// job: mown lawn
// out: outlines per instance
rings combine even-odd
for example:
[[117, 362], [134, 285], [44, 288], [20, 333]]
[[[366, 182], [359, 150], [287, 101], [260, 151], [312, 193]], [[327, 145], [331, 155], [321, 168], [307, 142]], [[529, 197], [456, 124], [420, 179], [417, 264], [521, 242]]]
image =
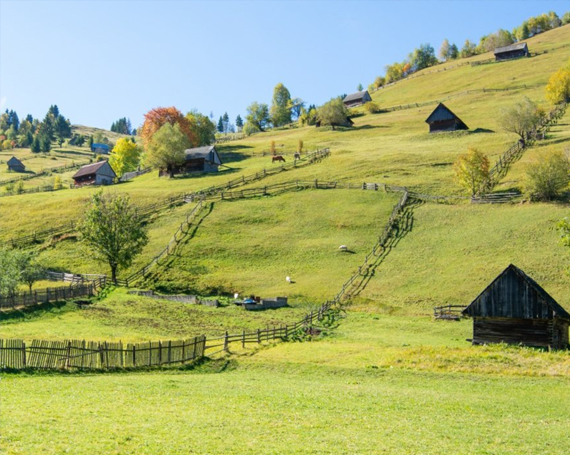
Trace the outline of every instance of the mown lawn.
[[[471, 454], [566, 454], [570, 424], [567, 418], [569, 354], [538, 352], [517, 348], [503, 349], [472, 347], [460, 338], [469, 334], [469, 322], [451, 323], [436, 322], [426, 319], [351, 313], [335, 333], [317, 342], [280, 344], [252, 355], [239, 355], [227, 360], [209, 361], [194, 370], [166, 370], [162, 372], [66, 375], [5, 375], [3, 381], [2, 444], [7, 453], [134, 454], [308, 453]], [[427, 360], [413, 351], [418, 345], [433, 353]], [[462, 356], [448, 356], [447, 351], [462, 352]], [[499, 372], [499, 365], [505, 367], [505, 374]]]

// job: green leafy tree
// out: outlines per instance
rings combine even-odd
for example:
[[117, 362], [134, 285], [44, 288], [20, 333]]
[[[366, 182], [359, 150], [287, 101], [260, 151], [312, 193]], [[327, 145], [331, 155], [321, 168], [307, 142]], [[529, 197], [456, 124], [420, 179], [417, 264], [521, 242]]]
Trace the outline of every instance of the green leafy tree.
[[33, 284], [38, 281], [44, 279], [46, 276], [46, 269], [42, 266], [32, 254], [21, 253], [18, 258], [18, 266], [20, 270], [20, 281], [25, 284], [29, 287], [29, 291], [32, 292]]
[[278, 83], [274, 89], [272, 102], [270, 114], [271, 114], [271, 120], [274, 126], [278, 127], [287, 124], [291, 122], [291, 96], [289, 91], [282, 83]]
[[412, 71], [415, 72], [420, 70], [434, 65], [438, 63], [437, 59], [434, 52], [434, 48], [429, 44], [426, 43], [421, 45], [412, 52], [409, 58], [409, 62], [412, 68]]
[[460, 52], [461, 58], [467, 58], [476, 55], [477, 51], [476, 49], [476, 45], [473, 43], [468, 39], [467, 39], [464, 44]]
[[0, 273], [0, 296], [5, 297], [9, 297], [14, 295], [21, 280], [21, 259], [22, 253], [19, 251], [6, 248], [0, 248], [0, 269], [3, 273]]
[[177, 167], [185, 163], [185, 150], [191, 147], [191, 143], [187, 136], [182, 131], [178, 124], [171, 125], [170, 123], [165, 123], [153, 136], [147, 147], [146, 154], [146, 160], [151, 166], [166, 170], [172, 178]]
[[255, 125], [249, 122], [246, 122], [243, 128], [243, 133], [247, 136], [260, 132], [260, 129]]
[[82, 236], [82, 240], [94, 254], [96, 259], [107, 263], [111, 270], [111, 279], [116, 283], [118, 269], [129, 267], [134, 259], [142, 250], [148, 242], [148, 237], [142, 219], [138, 216], [136, 208], [131, 205], [128, 195], [105, 194], [101, 191], [93, 195], [79, 229]]
[[357, 87], [357, 91], [363, 91], [363, 86], [360, 82]]
[[458, 58], [459, 58], [459, 50], [456, 44], [451, 44], [449, 48], [448, 57], [450, 59], [454, 60]]
[[136, 170], [138, 166], [141, 153], [141, 149], [129, 138], [120, 138], [112, 150], [109, 159], [109, 163], [118, 177], [122, 176], [124, 173]]
[[305, 102], [300, 98], [292, 98], [290, 102], [291, 112], [291, 116], [293, 120], [298, 120], [299, 117], [301, 113], [301, 111], [304, 107], [305, 106]]
[[334, 98], [317, 109], [317, 114], [318, 120], [322, 126], [329, 125], [334, 130], [336, 126], [350, 126], [350, 122], [348, 120], [348, 111], [341, 98]]
[[236, 123], [235, 121], [236, 126], [238, 129], [238, 131], [242, 129], [244, 124], [243, 121], [243, 120], [239, 114], [236, 118]]
[[[257, 131], [264, 131], [266, 127], [270, 120], [268, 104], [254, 102], [248, 106], [247, 110], [246, 121], [251, 125], [250, 129], [254, 129]], [[244, 128], [245, 131], [245, 125]]]
[[568, 190], [568, 186], [570, 182], [570, 162], [567, 156], [561, 152], [551, 152], [553, 153], [541, 156], [527, 167], [526, 173], [527, 177], [526, 184], [526, 189], [531, 198], [535, 200], [552, 200], [560, 196], [563, 191]]
[[481, 189], [484, 189], [490, 180], [490, 163], [487, 156], [475, 148], [469, 148], [467, 153], [460, 155], [454, 165], [454, 169], [456, 181], [469, 192], [472, 197]]
[[186, 116], [190, 124], [191, 131], [194, 131], [197, 141], [197, 146], [202, 146], [211, 145], [215, 141], [216, 125], [210, 120], [208, 116], [201, 114], [196, 111], [191, 111]]
[[563, 16], [562, 17], [561, 21], [562, 25], [565, 25], [570, 23], [570, 12], [565, 12]]
[[501, 111], [499, 118], [499, 123], [503, 130], [517, 134], [524, 145], [536, 129], [541, 119], [541, 112], [535, 103], [525, 96], [521, 100], [511, 107], [505, 108]]

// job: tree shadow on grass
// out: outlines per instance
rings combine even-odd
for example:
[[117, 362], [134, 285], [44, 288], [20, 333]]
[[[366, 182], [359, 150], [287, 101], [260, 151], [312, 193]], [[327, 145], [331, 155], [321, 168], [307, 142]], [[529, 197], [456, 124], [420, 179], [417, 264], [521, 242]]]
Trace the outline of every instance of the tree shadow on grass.
[[495, 131], [490, 129], [482, 128], [476, 128], [476, 129], [468, 131], [468, 134], [472, 134], [487, 133], [495, 133]]
[[15, 320], [29, 319], [31, 317], [39, 317], [46, 313], [51, 312], [49, 311], [60, 309], [66, 305], [66, 301], [60, 301], [56, 302], [49, 302], [41, 303], [26, 307], [18, 308], [11, 310], [0, 312], [0, 323]]

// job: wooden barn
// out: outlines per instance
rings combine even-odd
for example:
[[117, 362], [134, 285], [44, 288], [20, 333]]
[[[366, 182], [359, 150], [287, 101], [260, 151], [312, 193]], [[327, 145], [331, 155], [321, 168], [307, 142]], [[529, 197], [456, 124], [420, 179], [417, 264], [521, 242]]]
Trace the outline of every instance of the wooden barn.
[[429, 133], [444, 131], [466, 130], [469, 129], [466, 124], [441, 102], [425, 121], [429, 124]]
[[106, 144], [100, 143], [93, 143], [91, 146], [91, 151], [98, 154], [109, 154], [110, 152], [110, 146]]
[[7, 161], [8, 170], [15, 172], [25, 172], [25, 166], [20, 160], [13, 156]]
[[88, 185], [108, 185], [113, 184], [117, 176], [107, 161], [101, 161], [81, 167], [73, 177], [76, 187]]
[[545, 347], [553, 349], [567, 349], [569, 340], [568, 333], [570, 314], [566, 311], [537, 283], [520, 269], [511, 264], [464, 310], [462, 314], [473, 317], [473, 344], [501, 343], [518, 344], [535, 347]]
[[516, 43], [511, 45], [497, 48], [494, 50], [495, 60], [497, 61], [501, 61], [519, 58], [525, 57], [529, 57], [529, 52], [528, 47], [526, 43]]
[[343, 100], [344, 105], [349, 108], [353, 107], [360, 106], [368, 102], [372, 101], [371, 97], [367, 90], [363, 90], [365, 91], [360, 91], [346, 96]]
[[[222, 165], [222, 161], [217, 151], [214, 146], [204, 146], [202, 147], [194, 148], [185, 150], [185, 163], [173, 170], [172, 175], [196, 172], [218, 172], [219, 165]], [[162, 169], [158, 172], [160, 176], [170, 175], [169, 170]]]

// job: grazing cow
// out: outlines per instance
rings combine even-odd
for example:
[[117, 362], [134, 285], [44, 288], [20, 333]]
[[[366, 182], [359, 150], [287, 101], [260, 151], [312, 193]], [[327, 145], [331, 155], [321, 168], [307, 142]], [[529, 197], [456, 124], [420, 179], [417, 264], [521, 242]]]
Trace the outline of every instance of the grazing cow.
[[272, 163], [276, 162], [277, 161], [285, 162], [286, 161], [283, 156], [279, 155], [274, 155], [276, 156], [272, 156]]
[[294, 155], [294, 159], [296, 160], [300, 160], [301, 158], [301, 156], [299, 152], [296, 152]]

